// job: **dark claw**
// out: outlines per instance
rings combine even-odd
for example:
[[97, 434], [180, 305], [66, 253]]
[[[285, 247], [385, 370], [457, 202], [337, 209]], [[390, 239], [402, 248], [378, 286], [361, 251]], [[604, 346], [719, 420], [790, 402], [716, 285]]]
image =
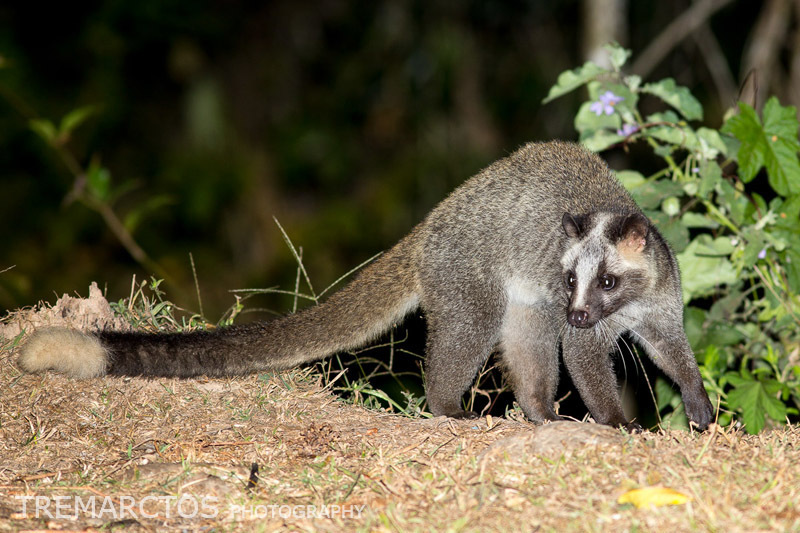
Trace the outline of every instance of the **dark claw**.
[[630, 421], [625, 424], [620, 426], [626, 431], [631, 434], [638, 433], [642, 433], [644, 430], [642, 426], [638, 422], [634, 421]]
[[694, 397], [684, 397], [684, 408], [690, 423], [700, 431], [706, 430], [708, 426], [714, 419], [714, 410], [706, 394], [702, 394]]

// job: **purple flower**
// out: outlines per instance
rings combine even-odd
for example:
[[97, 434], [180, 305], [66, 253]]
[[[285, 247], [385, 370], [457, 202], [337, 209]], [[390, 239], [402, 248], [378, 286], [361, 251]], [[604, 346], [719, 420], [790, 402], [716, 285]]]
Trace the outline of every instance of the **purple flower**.
[[758, 253], [758, 257], [759, 259], [763, 259], [766, 257], [767, 253], [766, 249], [764, 248]]
[[639, 127], [633, 124], [625, 123], [622, 128], [616, 131], [617, 135], [627, 137], [635, 133], [639, 130]]
[[589, 109], [597, 115], [599, 116], [603, 114], [609, 115], [613, 114], [615, 105], [625, 98], [616, 95], [610, 91], [606, 91], [605, 93], [600, 95], [598, 101], [592, 103]]

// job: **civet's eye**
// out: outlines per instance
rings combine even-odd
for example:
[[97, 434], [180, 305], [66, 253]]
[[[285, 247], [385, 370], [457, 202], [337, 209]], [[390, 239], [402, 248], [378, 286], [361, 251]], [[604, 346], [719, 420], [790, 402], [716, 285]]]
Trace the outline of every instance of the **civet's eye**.
[[599, 278], [601, 288], [606, 291], [608, 291], [614, 288], [616, 284], [616, 277], [610, 274], [604, 274]]
[[574, 289], [577, 279], [573, 271], [568, 271], [565, 275], [565, 285], [570, 289]]

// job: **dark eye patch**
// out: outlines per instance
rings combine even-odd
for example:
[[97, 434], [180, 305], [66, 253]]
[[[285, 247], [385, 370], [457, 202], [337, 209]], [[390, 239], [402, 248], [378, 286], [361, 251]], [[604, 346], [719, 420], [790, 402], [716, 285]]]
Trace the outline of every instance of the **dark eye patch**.
[[609, 291], [615, 288], [617, 284], [617, 277], [608, 273], [599, 276], [598, 281], [600, 288], [606, 291]]
[[611, 314], [627, 304], [639, 300], [644, 292], [647, 290], [648, 280], [647, 273], [642, 270], [630, 270], [621, 275], [616, 275], [606, 272], [604, 274], [614, 277], [614, 284], [612, 288], [606, 289], [603, 284], [602, 275], [597, 277], [597, 292], [604, 295], [603, 299], [605, 303], [603, 310], [606, 315]]

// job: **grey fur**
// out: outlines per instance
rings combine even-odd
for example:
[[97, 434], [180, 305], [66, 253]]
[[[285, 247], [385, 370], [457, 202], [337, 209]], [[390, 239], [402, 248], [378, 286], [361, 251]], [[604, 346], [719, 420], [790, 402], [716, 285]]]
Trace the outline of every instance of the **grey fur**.
[[[426, 385], [429, 408], [436, 415], [471, 417], [461, 406], [461, 398], [492, 351], [498, 347], [517, 399], [528, 418], [535, 422], [558, 419], [553, 407], [558, 377], [559, 345], [566, 365], [586, 405], [599, 423], [631, 426], [623, 415], [610, 359], [619, 335], [630, 332], [658, 365], [680, 386], [689, 419], [704, 430], [714, 414], [682, 326], [682, 306], [678, 266], [669, 247], [600, 158], [571, 143], [529, 144], [465, 182], [435, 208], [406, 238], [360, 273], [354, 281], [318, 306], [270, 322], [242, 325], [211, 332], [161, 335], [98, 332], [110, 374], [163, 376], [228, 375], [287, 368], [366, 344], [420, 306], [428, 322]], [[29, 354], [23, 346], [22, 367], [40, 370], [47, 367], [76, 372], [50, 363], [59, 357]], [[50, 330], [41, 335], [59, 335]]]

